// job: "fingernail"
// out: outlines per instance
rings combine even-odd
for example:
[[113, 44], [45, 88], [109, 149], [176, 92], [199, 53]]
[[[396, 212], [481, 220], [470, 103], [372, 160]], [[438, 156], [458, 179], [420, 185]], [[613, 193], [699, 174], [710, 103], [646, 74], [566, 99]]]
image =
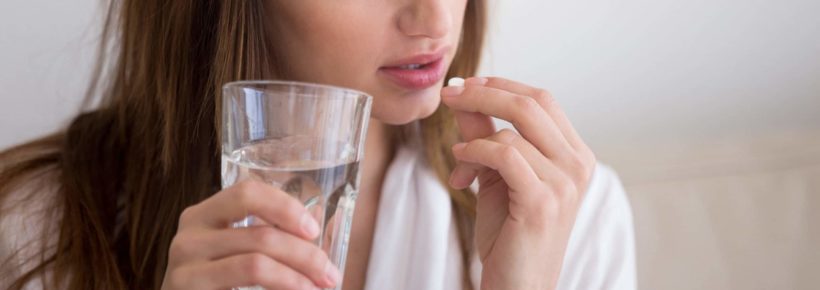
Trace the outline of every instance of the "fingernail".
[[330, 284], [335, 285], [333, 286], [338, 285], [341, 281], [341, 274], [340, 272], [335, 265], [334, 265], [329, 261], [328, 260], [325, 267], [326, 279]]
[[458, 143], [454, 145], [453, 145], [452, 149], [455, 151], [457, 151], [462, 150], [465, 146], [466, 148], [466, 143]]
[[459, 173], [457, 172], [458, 168], [452, 172], [450, 176], [449, 183], [452, 187], [456, 189], [460, 189], [464, 188], [463, 182], [461, 180], [464, 178], [461, 178]]
[[456, 187], [455, 181], [456, 183], [455, 176], [455, 172], [451, 172], [448, 182], [448, 184], [452, 186], [452, 187]]
[[319, 233], [319, 226], [318, 224], [309, 213], [310, 212], [305, 212], [302, 216], [300, 221], [302, 230], [311, 238], [316, 237]]
[[488, 79], [487, 78], [479, 77], [470, 77], [472, 78], [468, 78], [465, 82], [466, 84], [475, 85], [483, 85], [487, 83], [488, 81]]
[[441, 93], [442, 97], [452, 97], [461, 94], [465, 89], [464, 87], [458, 86], [447, 86], [442, 89]]

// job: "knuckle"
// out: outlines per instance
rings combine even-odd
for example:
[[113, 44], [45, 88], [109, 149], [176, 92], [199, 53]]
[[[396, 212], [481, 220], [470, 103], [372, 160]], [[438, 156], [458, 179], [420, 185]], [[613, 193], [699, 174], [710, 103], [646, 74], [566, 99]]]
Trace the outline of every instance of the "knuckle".
[[254, 181], [251, 179], [243, 179], [233, 185], [232, 188], [239, 192], [251, 191], [253, 189], [254, 185]]
[[513, 99], [513, 105], [519, 110], [526, 112], [530, 112], [539, 107], [539, 105], [535, 99], [525, 96], [518, 96]]
[[576, 154], [571, 154], [567, 161], [567, 164], [569, 171], [573, 173], [573, 175], [575, 175], [584, 171], [585, 171], [587, 166], [586, 163], [581, 156]]
[[235, 199], [241, 204], [249, 204], [253, 202], [254, 196], [257, 190], [259, 190], [259, 186], [255, 180], [249, 179], [241, 181], [234, 186], [235, 192]]
[[256, 227], [252, 235], [253, 235], [254, 240], [261, 244], [265, 246], [269, 246], [276, 245], [280, 243], [281, 239], [280, 233], [275, 229], [271, 227], [265, 226]]
[[529, 123], [535, 122], [536, 118], [542, 109], [540, 107], [534, 99], [524, 96], [520, 96], [513, 99], [512, 104], [516, 111], [515, 115], [511, 121], [515, 127], [525, 126]]
[[556, 197], [558, 202], [571, 202], [577, 194], [577, 188], [574, 182], [567, 178], [561, 178], [553, 183], [553, 191]]
[[254, 283], [265, 284], [266, 278], [272, 273], [271, 264], [268, 258], [262, 254], [256, 253], [247, 256], [242, 264], [241, 268], [243, 272], [247, 275], [248, 279]]
[[594, 169], [595, 165], [595, 159], [594, 155], [590, 154], [582, 153], [573, 156], [567, 160], [568, 174], [579, 183], [583, 183], [587, 181], [591, 175]]
[[558, 202], [556, 197], [550, 194], [543, 194], [535, 196], [533, 203], [536, 205], [536, 213], [539, 213], [540, 220], [553, 220], [559, 216], [560, 216], [561, 210], [560, 203]]
[[184, 209], [180, 214], [179, 220], [178, 223], [178, 228], [183, 228], [184, 226], [189, 224], [196, 220], [195, 215], [196, 217], [196, 205], [192, 206], [190, 206]]
[[554, 97], [550, 91], [540, 88], [535, 90], [533, 97], [535, 99], [540, 103], [545, 105], [546, 106], [550, 106], [554, 105], [555, 101]]
[[496, 138], [498, 142], [506, 144], [511, 144], [517, 137], [518, 139], [518, 134], [512, 130], [507, 128], [505, 128], [496, 133]]
[[499, 155], [504, 163], [509, 163], [513, 162], [517, 158], [519, 154], [517, 149], [514, 146], [510, 145], [503, 145], [500, 150]]
[[187, 235], [183, 233], [178, 234], [173, 238], [169, 247], [169, 259], [177, 259], [189, 256], [190, 253], [188, 252], [189, 246]]

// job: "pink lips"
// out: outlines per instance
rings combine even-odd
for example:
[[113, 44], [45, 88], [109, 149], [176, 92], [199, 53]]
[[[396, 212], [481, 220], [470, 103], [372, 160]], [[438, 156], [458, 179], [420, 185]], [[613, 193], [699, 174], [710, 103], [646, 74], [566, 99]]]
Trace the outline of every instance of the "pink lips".
[[[412, 90], [419, 90], [424, 89], [436, 84], [443, 78], [445, 73], [444, 58], [445, 49], [442, 49], [437, 52], [432, 54], [422, 54], [401, 60], [380, 68], [379, 72], [384, 74], [389, 79], [396, 84], [402, 87]], [[418, 66], [417, 68], [407, 68], [411, 65]]]

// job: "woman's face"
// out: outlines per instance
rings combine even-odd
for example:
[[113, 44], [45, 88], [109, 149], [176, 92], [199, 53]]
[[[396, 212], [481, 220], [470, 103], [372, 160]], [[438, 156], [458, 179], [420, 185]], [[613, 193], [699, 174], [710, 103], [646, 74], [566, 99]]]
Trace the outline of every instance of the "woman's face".
[[[342, 86], [364, 91], [374, 97], [372, 117], [389, 124], [403, 124], [428, 116], [433, 113], [440, 103], [439, 93], [444, 81], [444, 76], [452, 61], [458, 45], [467, 0], [274, 0], [266, 3], [274, 42], [280, 55], [284, 60], [291, 79]], [[409, 64], [422, 64], [419, 68]]]

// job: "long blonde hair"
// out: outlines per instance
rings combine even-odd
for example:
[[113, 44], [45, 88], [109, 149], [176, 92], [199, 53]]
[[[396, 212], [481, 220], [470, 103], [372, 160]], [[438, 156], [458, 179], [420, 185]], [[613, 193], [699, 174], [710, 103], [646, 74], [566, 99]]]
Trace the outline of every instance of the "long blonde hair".
[[[219, 189], [218, 108], [221, 84], [240, 79], [286, 78], [287, 73], [265, 31], [264, 0], [122, 0], [109, 3], [97, 68], [86, 99], [88, 110], [73, 119], [66, 129], [40, 139], [0, 152], [0, 210], [16, 186], [28, 180], [39, 170], [53, 168], [58, 174], [59, 233], [53, 255], [43, 257], [34, 268], [15, 280], [12, 289], [20, 289], [37, 277], [53, 277], [44, 283], [46, 288], [78, 290], [83, 289], [160, 289], [166, 265], [169, 245], [176, 231], [177, 220], [182, 210], [208, 197]], [[433, 115], [419, 122], [427, 160], [444, 185], [455, 163], [449, 147], [460, 140], [452, 113], [441, 105]], [[475, 75], [478, 66], [484, 37], [486, 0], [468, 0], [460, 45], [447, 77]], [[465, 286], [472, 288], [467, 274], [472, 222], [475, 216], [475, 197], [471, 191], [450, 190], [453, 207], [460, 221], [459, 230], [463, 253]]]

